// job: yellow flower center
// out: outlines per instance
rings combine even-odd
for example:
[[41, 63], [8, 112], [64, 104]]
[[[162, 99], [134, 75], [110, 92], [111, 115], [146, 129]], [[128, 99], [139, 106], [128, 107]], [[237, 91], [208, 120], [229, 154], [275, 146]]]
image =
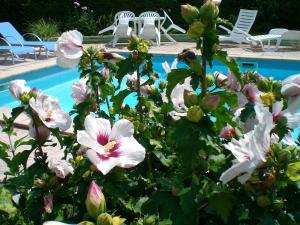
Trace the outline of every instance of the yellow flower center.
[[114, 141], [110, 141], [112, 142], [108, 142], [104, 147], [105, 152], [108, 152], [112, 150], [116, 144], [116, 142]]

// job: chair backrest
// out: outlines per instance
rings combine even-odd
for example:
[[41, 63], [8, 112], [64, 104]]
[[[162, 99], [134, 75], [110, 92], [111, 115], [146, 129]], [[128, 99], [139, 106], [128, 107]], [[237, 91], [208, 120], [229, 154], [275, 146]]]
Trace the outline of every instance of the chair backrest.
[[293, 46], [298, 48], [299, 46], [300, 48], [300, 31], [296, 30], [290, 30], [286, 31], [286, 32], [282, 34], [282, 38], [281, 39], [285, 41], [287, 41]]
[[[20, 41], [22, 44], [25, 41], [23, 37], [14, 27], [11, 23], [7, 22], [1, 22], [0, 25], [0, 34], [11, 44], [12, 44], [20, 45]], [[17, 39], [19, 40], [16, 40]]]
[[161, 24], [162, 27], [164, 23], [165, 23], [168, 19], [171, 24], [175, 24], [174, 23], [167, 13], [166, 14], [165, 10], [163, 10], [164, 15], [164, 19], [162, 23]]
[[250, 33], [249, 32], [254, 22], [258, 11], [256, 10], [252, 10], [240, 9], [239, 15], [237, 20], [233, 28], [230, 36], [232, 40], [235, 40], [236, 42], [243, 43], [241, 42], [245, 41], [245, 34], [239, 31], [241, 30], [246, 33]]
[[119, 24], [128, 25], [130, 20], [134, 19], [135, 18], [135, 14], [133, 12], [129, 11], [121, 11], [117, 13], [116, 14], [114, 20], [115, 25]]
[[144, 22], [144, 26], [151, 25], [155, 25], [155, 21], [157, 20], [160, 27], [160, 15], [158, 13], [150, 11], [146, 11], [148, 12], [144, 12], [139, 15], [139, 20]]

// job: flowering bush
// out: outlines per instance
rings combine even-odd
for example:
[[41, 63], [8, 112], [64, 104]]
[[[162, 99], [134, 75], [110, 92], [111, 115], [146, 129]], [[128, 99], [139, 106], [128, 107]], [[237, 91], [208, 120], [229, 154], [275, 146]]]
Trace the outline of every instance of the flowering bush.
[[[153, 70], [152, 55], [148, 53], [148, 42], [135, 36], [131, 38], [128, 48], [130, 52], [127, 58], [92, 48], [84, 49], [81, 45], [82, 36], [76, 30], [63, 34], [57, 43], [58, 63], [64, 66], [75, 66], [75, 62], [79, 62], [80, 80], [73, 84], [72, 93], [76, 103], [70, 113], [73, 117], [73, 131], [64, 132], [71, 126], [71, 118], [60, 107], [56, 99], [26, 85], [26, 81], [13, 81], [10, 86], [11, 95], [20, 100], [20, 106], [12, 110], [12, 118], [4, 117], [3, 130], [11, 137], [13, 133], [13, 121], [24, 111], [31, 119], [30, 140], [21, 139], [12, 144], [1, 143], [1, 157], [6, 163], [9, 169], [7, 176], [0, 188], [0, 224], [35, 224], [56, 225], [61, 224], [136, 225], [257, 224], [300, 224], [300, 179], [299, 142], [291, 136], [300, 121], [300, 115], [296, 110], [300, 103], [299, 75], [288, 78], [282, 82], [261, 76], [255, 72], [241, 73], [236, 62], [219, 48], [216, 25], [219, 21], [217, 1], [208, 0], [201, 8], [182, 6], [182, 16], [190, 26], [188, 34], [196, 40], [197, 48], [201, 53], [201, 58], [187, 48], [176, 57], [186, 64], [187, 68], [178, 68], [176, 59], [171, 67], [165, 62], [163, 66], [168, 74], [167, 81], [158, 81], [158, 75]], [[43, 149], [54, 145], [53, 136], [57, 138], [65, 157], [56, 161], [50, 160]], [[227, 75], [219, 73], [206, 74], [207, 65], [212, 67], [213, 58], [222, 62], [230, 68]], [[124, 100], [128, 97], [136, 96], [136, 104], [130, 107]], [[27, 161], [30, 153], [34, 153], [34, 163], [28, 166]], [[22, 145], [31, 146], [27, 151], [15, 152]]]

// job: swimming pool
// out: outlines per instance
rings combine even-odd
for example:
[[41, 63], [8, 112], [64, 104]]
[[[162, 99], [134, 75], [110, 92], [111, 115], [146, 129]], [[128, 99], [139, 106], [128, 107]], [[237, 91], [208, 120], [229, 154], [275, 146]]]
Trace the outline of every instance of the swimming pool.
[[[44, 91], [46, 94], [54, 96], [58, 98], [61, 105], [65, 111], [71, 111], [74, 101], [71, 96], [71, 87], [73, 82], [79, 79], [79, 72], [75, 69], [65, 69], [54, 66], [52, 67], [24, 74], [18, 76], [0, 80], [0, 107], [16, 107], [19, 103], [12, 98], [7, 88], [10, 81], [14, 79], [25, 79], [31, 88], [35, 87]], [[264, 76], [270, 77], [271, 76], [280, 81], [290, 75], [300, 73], [300, 61], [289, 61], [269, 60], [247, 59], [237, 59], [242, 71], [251, 70], [255, 70]], [[162, 61], [167, 61], [170, 65], [176, 56], [172, 55], [155, 55], [153, 59], [154, 61], [154, 69], [159, 74], [161, 79], [166, 79], [166, 75], [161, 65]], [[227, 74], [227, 69], [224, 64], [218, 61], [214, 61], [214, 66], [211, 72], [218, 71]], [[184, 63], [179, 63], [176, 67], [185, 67]], [[131, 101], [125, 101], [131, 105]]]

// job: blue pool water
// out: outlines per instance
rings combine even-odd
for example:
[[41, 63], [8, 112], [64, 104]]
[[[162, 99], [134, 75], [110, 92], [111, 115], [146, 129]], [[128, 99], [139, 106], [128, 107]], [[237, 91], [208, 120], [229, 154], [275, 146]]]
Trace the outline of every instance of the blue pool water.
[[[28, 86], [43, 90], [46, 94], [51, 95], [56, 97], [65, 111], [70, 111], [74, 103], [75, 103], [71, 96], [71, 87], [73, 82], [79, 79], [79, 72], [75, 69], [64, 69], [57, 67], [51, 67], [49, 68], [20, 75], [19, 76], [0, 80], [0, 107], [16, 107], [19, 103], [12, 98], [7, 88], [10, 81], [14, 79], [26, 79]], [[275, 79], [282, 80], [290, 75], [300, 73], [300, 61], [291, 61], [269, 60], [247, 59], [237, 59], [242, 71], [250, 70], [254, 70], [266, 77], [274, 77]], [[166, 79], [166, 75], [161, 65], [162, 61], [166, 61], [170, 64], [172, 63], [175, 57], [174, 55], [156, 55], [154, 58], [154, 69], [159, 74], [161, 79]], [[210, 72], [218, 71], [226, 74], [227, 72], [225, 65], [218, 61], [215, 60], [213, 68]], [[135, 104], [135, 99], [133, 95], [128, 98], [124, 101], [131, 106]], [[185, 67], [184, 63], [178, 63], [177, 68]]]

